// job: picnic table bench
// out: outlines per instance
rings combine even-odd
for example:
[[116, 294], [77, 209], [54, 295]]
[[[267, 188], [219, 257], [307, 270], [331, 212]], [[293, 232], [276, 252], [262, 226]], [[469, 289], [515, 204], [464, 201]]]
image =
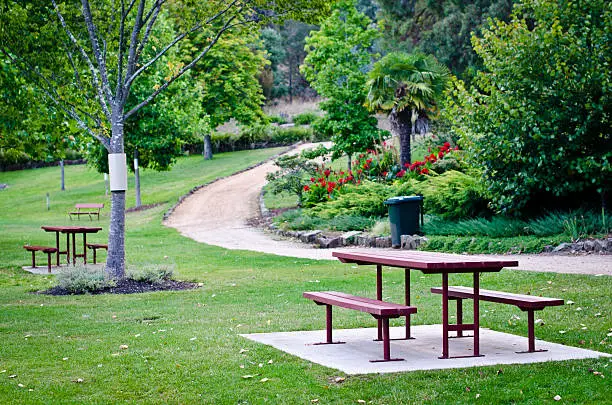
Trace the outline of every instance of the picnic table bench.
[[[534, 311], [541, 310], [549, 306], [558, 306], [564, 304], [564, 300], [555, 298], [542, 297], [489, 290], [479, 289], [478, 300], [514, 305], [528, 313], [528, 351], [518, 353], [529, 353], [545, 351], [547, 350], [535, 350], [535, 344]], [[463, 308], [462, 303], [463, 299], [474, 299], [474, 291], [472, 287], [456, 286], [448, 286], [448, 298], [457, 301], [457, 313], [456, 317], [458, 326], [463, 323]], [[432, 287], [431, 292], [435, 294], [443, 294], [443, 289], [440, 287]], [[457, 329], [457, 336], [462, 338], [462, 329]]]
[[35, 257], [35, 252], [40, 251], [47, 254], [48, 264], [47, 262], [48, 272], [51, 273], [51, 254], [55, 253], [59, 250], [54, 247], [40, 246], [35, 246], [26, 245], [22, 246], [28, 251], [32, 252], [32, 268], [36, 268]]
[[71, 220], [74, 215], [79, 219], [81, 215], [85, 215], [89, 216], [90, 220], [93, 220], [92, 216], [96, 216], [99, 221], [100, 211], [105, 205], [101, 203], [76, 203], [75, 206], [75, 211], [68, 212]]
[[93, 252], [93, 264], [96, 264], [97, 262], [96, 250], [99, 249], [104, 249], [108, 251], [108, 246], [109, 245], [105, 244], [87, 243], [86, 246], [87, 248], [92, 250]]
[[332, 306], [336, 306], [368, 313], [382, 322], [383, 359], [370, 360], [370, 362], [377, 362], [400, 361], [404, 359], [398, 358], [391, 358], [390, 351], [389, 319], [404, 316], [408, 316], [417, 312], [417, 308], [411, 306], [403, 305], [362, 297], [352, 295], [340, 292], [330, 291], [325, 292], [304, 292], [302, 297], [313, 300], [317, 305], [326, 305], [326, 341], [317, 344], [341, 344], [346, 342], [334, 342], [332, 338]]

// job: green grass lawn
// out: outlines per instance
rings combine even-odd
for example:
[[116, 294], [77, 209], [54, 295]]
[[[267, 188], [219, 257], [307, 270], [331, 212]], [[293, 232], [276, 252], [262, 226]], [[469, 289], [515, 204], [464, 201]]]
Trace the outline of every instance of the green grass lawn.
[[[10, 184], [0, 197], [0, 403], [129, 403], [326, 404], [368, 403], [377, 404], [426, 403], [558, 403], [552, 398], [560, 394], [562, 403], [610, 403], [612, 362], [602, 359], [378, 375], [348, 376], [237, 336], [242, 333], [323, 329], [323, 309], [300, 297], [303, 291], [333, 289], [361, 295], [374, 295], [374, 270], [334, 262], [289, 258], [243, 251], [231, 251], [194, 242], [161, 225], [162, 214], [183, 194], [195, 186], [229, 174], [274, 154], [279, 150], [258, 150], [217, 155], [213, 161], [203, 162], [200, 157], [182, 158], [170, 173], [142, 172], [143, 204], [164, 203], [152, 209], [127, 214], [126, 243], [128, 265], [167, 263], [174, 264], [179, 278], [203, 283], [199, 290], [140, 294], [54, 297], [32, 293], [54, 284], [54, 276], [31, 275], [20, 268], [30, 261], [23, 243], [51, 244], [51, 235], [40, 230], [41, 224], [70, 224], [66, 212], [77, 202], [107, 202], [102, 177], [83, 166], [66, 167], [66, 192], [60, 192], [58, 167], [0, 174], [0, 183]], [[547, 309], [537, 315], [546, 325], [537, 327], [536, 336], [545, 340], [612, 353], [611, 277], [505, 271], [482, 275], [482, 287], [557, 297], [575, 302], [571, 305]], [[412, 294], [419, 313], [413, 318], [416, 324], [441, 323], [440, 298], [429, 293], [429, 287], [440, 284], [440, 277], [413, 272]], [[482, 303], [482, 326], [526, 336], [526, 316], [514, 307]], [[333, 323], [340, 328], [373, 327], [375, 321], [368, 315], [338, 309]], [[392, 300], [402, 301], [403, 271], [385, 271], [385, 296]], [[469, 283], [467, 276], [451, 276], [453, 284]], [[108, 230], [108, 207], [99, 224]], [[51, 210], [46, 212], [45, 195], [51, 193]], [[128, 207], [133, 206], [133, 191], [129, 191]], [[104, 242], [106, 233], [91, 238]], [[335, 383], [336, 376], [348, 377], [341, 383]]]

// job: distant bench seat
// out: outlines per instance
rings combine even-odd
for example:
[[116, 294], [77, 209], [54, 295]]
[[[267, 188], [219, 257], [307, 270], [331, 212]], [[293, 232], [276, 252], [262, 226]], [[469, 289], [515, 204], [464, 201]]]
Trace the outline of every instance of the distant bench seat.
[[[541, 310], [549, 306], [558, 306], [564, 304], [564, 300], [555, 298], [540, 297], [536, 296], [479, 289], [479, 300], [514, 305], [528, 313], [528, 351], [519, 353], [530, 353], [544, 351], [535, 349], [535, 344], [534, 311]], [[448, 291], [448, 295], [449, 299], [457, 300], [457, 324], [462, 324], [462, 299], [474, 299], [474, 295], [473, 288], [460, 286], [449, 286]], [[432, 287], [431, 292], [435, 294], [443, 294], [442, 287]], [[461, 331], [459, 331], [457, 336], [462, 336]]]

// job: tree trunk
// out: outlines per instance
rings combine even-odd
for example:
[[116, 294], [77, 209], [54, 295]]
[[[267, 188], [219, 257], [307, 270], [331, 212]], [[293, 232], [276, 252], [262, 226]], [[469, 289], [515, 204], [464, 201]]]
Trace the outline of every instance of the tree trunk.
[[206, 134], [204, 137], [204, 144], [203, 155], [205, 160], [211, 160], [213, 157], [212, 149], [211, 136], [210, 134]]
[[61, 181], [61, 191], [65, 191], [65, 175], [64, 160], [60, 160]]
[[[111, 190], [111, 202], [110, 221], [108, 245], [108, 253], [106, 263], [106, 273], [108, 277], [115, 279], [121, 279], [125, 277], [125, 202], [126, 196], [125, 191], [115, 191]], [[111, 119], [111, 127], [112, 135], [110, 143], [110, 153], [124, 153], [123, 136], [124, 127], [122, 107], [114, 106]]]
[[390, 114], [389, 117], [392, 133], [400, 138], [400, 160], [402, 167], [407, 163], [411, 164], [411, 111], [405, 109], [399, 112], [394, 108]]
[[289, 59], [289, 85], [289, 101], [291, 105], [293, 101], [293, 75], [292, 77], [293, 69], [293, 61], [291, 57]]
[[135, 186], [135, 205], [136, 207], [140, 207], [142, 205], [141, 200], [141, 194], [140, 183], [139, 172], [138, 155], [138, 151], [136, 148], [134, 151], [134, 164]]

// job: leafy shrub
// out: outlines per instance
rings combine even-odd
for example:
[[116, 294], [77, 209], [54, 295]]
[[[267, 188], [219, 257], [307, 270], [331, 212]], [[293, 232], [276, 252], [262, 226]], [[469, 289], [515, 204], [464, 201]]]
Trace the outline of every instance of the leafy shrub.
[[94, 293], [114, 286], [115, 284], [114, 280], [108, 279], [103, 268], [95, 267], [76, 266], [74, 267], [67, 267], [57, 274], [57, 278], [59, 286], [74, 294]]
[[409, 194], [407, 186], [391, 185], [380, 183], [366, 181], [358, 185], [348, 185], [331, 199], [325, 203], [317, 205], [309, 210], [313, 215], [323, 218], [330, 219], [340, 215], [357, 215], [365, 217], [381, 217], [387, 215], [387, 208], [383, 202], [388, 198], [402, 194]]
[[132, 268], [128, 269], [126, 277], [135, 281], [157, 284], [171, 279], [174, 275], [174, 266], [166, 265], [146, 265], [136, 268]]
[[378, 236], [390, 235], [391, 234], [390, 223], [389, 221], [386, 217], [385, 219], [381, 219], [375, 222], [373, 226], [371, 227], [370, 232], [371, 233]]
[[280, 145], [289, 145], [301, 141], [310, 141], [313, 136], [313, 130], [309, 128], [303, 127], [297, 127], [275, 127], [272, 132], [270, 140], [275, 144]]
[[296, 230], [306, 230], [321, 229], [326, 221], [319, 218], [308, 215], [301, 209], [287, 211], [274, 218], [274, 222], [279, 228], [287, 230], [287, 229]]
[[293, 122], [297, 125], [307, 125], [313, 123], [317, 118], [318, 120], [318, 116], [316, 113], [312, 112], [304, 112], [293, 117]]
[[344, 232], [356, 230], [357, 231], [363, 231], [371, 227], [375, 223], [375, 219], [358, 215], [340, 215], [331, 219], [327, 224], [327, 228], [331, 230], [340, 231]]
[[269, 115], [268, 118], [271, 123], [283, 124], [287, 123], [287, 119], [285, 116], [278, 114], [274, 115]]
[[445, 219], [458, 219], [482, 216], [487, 216], [491, 213], [487, 207], [488, 202], [485, 196], [485, 191], [480, 181], [475, 177], [453, 170], [444, 173], [438, 176], [432, 176], [426, 181], [415, 183], [415, 191], [424, 196], [424, 206], [425, 212], [437, 215]]
[[503, 217], [494, 217], [490, 219], [482, 218], [471, 219], [454, 222], [435, 217], [424, 224], [424, 232], [429, 235], [445, 235], [468, 236], [486, 236], [495, 238], [504, 237], [512, 237], [529, 234], [529, 230], [526, 223], [521, 220]]

